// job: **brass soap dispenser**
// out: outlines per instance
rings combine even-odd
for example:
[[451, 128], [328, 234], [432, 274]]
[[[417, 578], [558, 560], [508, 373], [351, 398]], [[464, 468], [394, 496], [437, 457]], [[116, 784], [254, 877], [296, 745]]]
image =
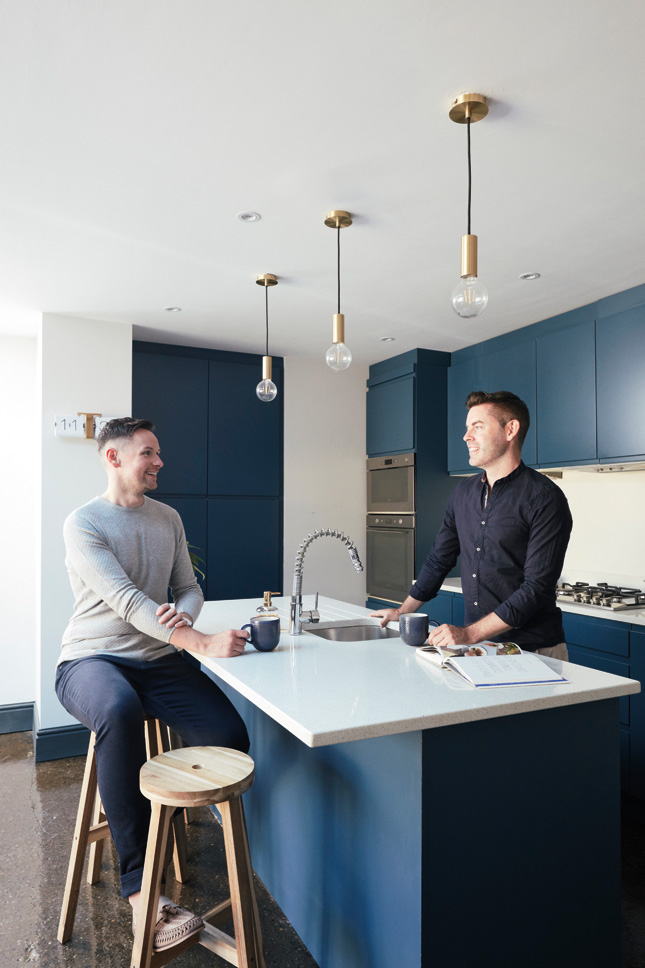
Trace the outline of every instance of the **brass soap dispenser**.
[[263, 605], [257, 607], [256, 612], [261, 615], [274, 616], [278, 616], [279, 614], [277, 607], [272, 604], [272, 595], [280, 595], [280, 592], [265, 591]]

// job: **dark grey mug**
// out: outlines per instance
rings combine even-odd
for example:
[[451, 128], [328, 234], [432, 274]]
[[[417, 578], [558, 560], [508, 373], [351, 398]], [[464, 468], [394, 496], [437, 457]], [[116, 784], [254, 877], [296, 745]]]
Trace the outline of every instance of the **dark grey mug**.
[[279, 616], [256, 616], [251, 618], [249, 623], [242, 626], [242, 630], [250, 629], [248, 641], [259, 651], [271, 651], [277, 646], [280, 638], [280, 620]]
[[404, 613], [399, 616], [399, 628], [401, 640], [407, 645], [418, 647], [424, 644], [428, 636], [429, 624], [428, 614], [421, 612], [413, 612], [409, 613]]

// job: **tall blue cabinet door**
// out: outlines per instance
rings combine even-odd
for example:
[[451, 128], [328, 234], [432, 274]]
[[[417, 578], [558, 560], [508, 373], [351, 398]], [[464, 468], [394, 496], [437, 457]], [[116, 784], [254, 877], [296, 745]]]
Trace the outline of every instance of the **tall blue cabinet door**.
[[508, 347], [489, 354], [485, 357], [486, 373], [486, 391], [491, 392], [506, 390], [515, 394], [527, 404], [531, 418], [528, 432], [522, 448], [522, 459], [528, 466], [537, 465], [536, 404], [536, 350], [534, 340], [517, 345]]
[[470, 466], [468, 460], [468, 451], [464, 441], [465, 427], [468, 412], [465, 405], [469, 393], [475, 390], [486, 389], [484, 358], [474, 358], [452, 365], [447, 371], [448, 389], [448, 472], [453, 473], [476, 473], [476, 469]]
[[596, 354], [598, 401], [598, 456], [601, 460], [625, 457], [642, 457], [645, 453], [645, 331], [645, 306], [640, 306], [597, 321], [596, 328]]
[[[197, 497], [167, 497], [163, 496], [159, 498], [160, 503], [167, 504], [178, 512], [182, 520], [187, 541], [191, 549], [203, 561], [198, 566], [202, 572], [206, 573], [207, 551], [207, 503], [205, 498]], [[204, 592], [206, 588], [205, 580], [199, 575], [195, 575]]]
[[278, 396], [271, 402], [261, 402], [256, 395], [256, 387], [261, 378], [261, 370], [258, 364], [210, 361], [209, 400], [208, 495], [280, 495], [282, 478], [282, 423], [283, 389], [282, 370], [275, 367], [272, 379], [278, 389]]
[[415, 390], [415, 378], [412, 374], [398, 379], [369, 386], [366, 403], [367, 445], [368, 457], [409, 452], [414, 450], [416, 445], [414, 396]]
[[550, 333], [537, 339], [537, 397], [538, 401], [537, 432], [538, 461], [540, 466], [587, 461], [592, 462], [596, 460], [596, 396], [595, 373], [595, 322], [591, 320], [581, 324]]
[[164, 464], [158, 479], [159, 491], [177, 495], [193, 493], [205, 495], [207, 482], [208, 398], [208, 360], [150, 353], [139, 353], [135, 351], [133, 355], [133, 416], [151, 420], [155, 425]]
[[263, 591], [282, 592], [282, 575], [280, 571], [282, 546], [280, 503], [278, 499], [264, 498], [232, 499], [208, 499], [208, 546], [206, 596], [208, 600], [256, 598], [261, 605]]

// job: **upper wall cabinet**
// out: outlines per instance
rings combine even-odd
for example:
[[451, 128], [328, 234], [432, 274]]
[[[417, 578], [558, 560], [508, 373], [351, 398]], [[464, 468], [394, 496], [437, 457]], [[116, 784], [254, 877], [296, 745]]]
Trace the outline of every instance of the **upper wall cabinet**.
[[413, 372], [382, 383], [370, 383], [367, 395], [367, 452], [370, 457], [414, 451], [416, 445], [415, 424], [415, 376]]
[[557, 466], [563, 463], [595, 461], [596, 455], [595, 325], [593, 320], [550, 333], [537, 338], [537, 426], [538, 442], [537, 455], [540, 466]]
[[213, 495], [253, 495], [280, 496], [282, 483], [282, 403], [283, 399], [282, 370], [274, 365], [273, 380], [278, 389], [278, 397], [270, 403], [261, 402], [256, 395], [256, 387], [261, 378], [261, 371], [256, 363], [211, 361], [209, 363], [209, 432], [210, 446], [208, 456], [208, 494]]
[[190, 494], [207, 494], [208, 419], [208, 360], [137, 351], [133, 354], [133, 417], [150, 419], [155, 425], [164, 464], [159, 477], [160, 490], [167, 494], [183, 495]]
[[467, 414], [466, 399], [473, 390], [485, 388], [485, 373], [484, 358], [479, 357], [454, 364], [448, 369], [448, 411], [447, 415], [448, 437], [447, 447], [448, 453], [448, 469], [450, 473], [473, 473], [474, 469], [469, 465], [467, 448], [463, 439]]
[[601, 461], [625, 458], [644, 458], [645, 451], [645, 304], [598, 320], [596, 326], [596, 355], [598, 422], [598, 457]]
[[527, 342], [496, 349], [491, 352], [455, 363], [448, 370], [448, 470], [454, 474], [474, 472], [474, 468], [469, 464], [467, 447], [463, 439], [467, 417], [466, 400], [470, 392], [477, 390], [492, 392], [499, 390], [507, 390], [514, 393], [527, 403], [531, 417], [531, 425], [522, 449], [522, 456], [527, 465], [536, 465], [537, 459], [535, 416], [536, 406], [536, 358], [534, 341]]

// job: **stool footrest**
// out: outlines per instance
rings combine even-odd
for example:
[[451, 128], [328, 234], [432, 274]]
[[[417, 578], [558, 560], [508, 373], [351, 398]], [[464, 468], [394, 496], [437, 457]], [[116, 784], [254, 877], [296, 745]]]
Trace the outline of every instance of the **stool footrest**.
[[103, 822], [91, 827], [88, 832], [87, 839], [88, 844], [92, 844], [96, 841], [102, 840], [110, 836], [108, 821]]
[[203, 920], [212, 926], [218, 926], [232, 919], [232, 900], [229, 898], [206, 913], [202, 917]]
[[199, 943], [231, 964], [239, 968], [239, 961], [235, 939], [218, 928], [210, 924], [205, 924], [199, 935]]

